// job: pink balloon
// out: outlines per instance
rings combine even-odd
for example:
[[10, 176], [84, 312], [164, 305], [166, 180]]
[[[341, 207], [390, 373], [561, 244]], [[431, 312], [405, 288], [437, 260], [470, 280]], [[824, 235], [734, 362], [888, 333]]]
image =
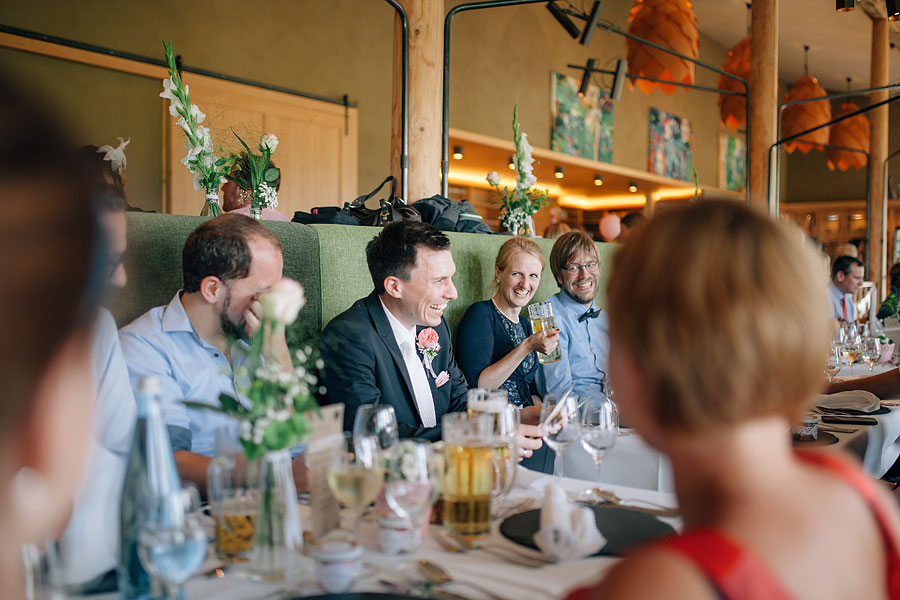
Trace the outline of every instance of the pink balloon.
[[599, 226], [599, 230], [605, 241], [614, 241], [621, 233], [621, 219], [617, 215], [611, 214], [607, 214], [600, 219]]

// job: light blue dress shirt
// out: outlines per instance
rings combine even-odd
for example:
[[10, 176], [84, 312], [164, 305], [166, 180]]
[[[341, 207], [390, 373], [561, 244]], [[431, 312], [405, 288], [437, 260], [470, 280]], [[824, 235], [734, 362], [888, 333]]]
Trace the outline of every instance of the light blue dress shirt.
[[561, 352], [561, 360], [541, 366], [546, 392], [559, 396], [573, 387], [576, 394], [589, 398], [595, 397], [605, 392], [609, 350], [608, 332], [609, 324], [607, 313], [602, 310], [597, 317], [578, 322], [578, 317], [586, 312], [595, 308], [593, 302], [588, 306], [577, 302], [564, 292], [560, 291], [550, 298], [554, 313], [556, 325], [560, 330], [559, 337], [559, 345]]
[[842, 299], [844, 299], [846, 303], [848, 318], [849, 322], [856, 320], [856, 307], [851, 294], [846, 294], [840, 291], [832, 281], [828, 286], [828, 294], [831, 301], [833, 312], [833, 318], [840, 320], [844, 318], [843, 314]]
[[[218, 348], [200, 338], [194, 329], [182, 304], [179, 290], [167, 306], [154, 308], [120, 330], [120, 341], [128, 367], [132, 387], [136, 392], [141, 378], [150, 375], [155, 376], [160, 380], [162, 415], [166, 425], [190, 430], [191, 436], [191, 452], [214, 457], [214, 431], [220, 427], [235, 426], [235, 422], [231, 417], [209, 410], [189, 408], [184, 404], [185, 400], [218, 406], [219, 395], [224, 393], [236, 398], [235, 373], [248, 363], [249, 345], [241, 339], [233, 343], [231, 354], [233, 365]], [[238, 398], [246, 407], [249, 402], [246, 398]]]

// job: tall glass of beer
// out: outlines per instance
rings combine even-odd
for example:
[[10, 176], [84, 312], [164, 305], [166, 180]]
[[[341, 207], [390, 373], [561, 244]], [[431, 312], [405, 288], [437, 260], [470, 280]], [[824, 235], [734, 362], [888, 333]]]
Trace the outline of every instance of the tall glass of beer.
[[468, 391], [468, 414], [488, 414], [492, 419], [492, 460], [494, 471], [492, 490], [492, 504], [495, 510], [500, 502], [511, 489], [514, 483], [517, 461], [517, 437], [520, 418], [518, 407], [508, 403], [508, 390], [501, 389], [496, 390], [474, 389]]
[[[533, 333], [537, 333], [541, 331], [555, 329], [556, 327], [552, 304], [548, 301], [535, 303], [528, 306], [529, 317]], [[544, 364], [556, 362], [561, 359], [561, 351], [558, 344], [555, 349], [549, 354], [537, 353], [539, 363]]]
[[490, 531], [490, 508], [494, 471], [492, 460], [493, 420], [489, 414], [446, 413], [442, 419], [444, 450], [443, 506], [444, 526], [449, 533], [468, 539], [475, 539], [487, 536]]

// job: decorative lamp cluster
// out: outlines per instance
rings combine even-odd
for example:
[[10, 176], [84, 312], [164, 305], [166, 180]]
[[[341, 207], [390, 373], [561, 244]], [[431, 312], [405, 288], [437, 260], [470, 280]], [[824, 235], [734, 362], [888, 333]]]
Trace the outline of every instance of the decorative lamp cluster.
[[[741, 96], [719, 94], [718, 101], [722, 123], [729, 128], [736, 130], [746, 123], [746, 99]], [[748, 81], [750, 77], [750, 53], [751, 49], [750, 38], [748, 37], [742, 40], [730, 50], [722, 66], [722, 70]], [[744, 92], [744, 88], [740, 82], [724, 75], [720, 75], [718, 82], [718, 88], [726, 90], [740, 92]]]
[[[831, 145], [858, 149], [868, 153], [870, 148], [870, 123], [864, 115], [860, 114], [832, 125], [829, 140]], [[868, 154], [835, 148], [826, 148], [826, 155], [827, 167], [831, 170], [839, 169], [843, 172], [850, 168], [864, 169], [867, 164]], [[846, 102], [842, 106], [836, 117], [842, 116], [859, 110], [858, 106], [851, 102]]]
[[[636, 0], [628, 19], [628, 33], [655, 43], [695, 59], [699, 58], [699, 35], [696, 17], [691, 3], [687, 0]], [[661, 51], [629, 38], [626, 42], [628, 73], [672, 81], [673, 85], [642, 80], [631, 80], [632, 90], [635, 85], [647, 95], [656, 84], [667, 94], [671, 94], [679, 83], [693, 84], [695, 74], [695, 63]]]
[[[832, 117], [831, 106], [828, 100], [823, 100], [790, 106], [784, 109], [781, 135], [786, 138], [816, 126], [830, 121]], [[799, 78], [784, 97], [785, 102], [825, 96], [826, 92], [817, 79], [808, 75], [804, 75]], [[829, 127], [824, 127], [794, 141], [785, 143], [783, 148], [790, 153], [797, 149], [806, 154], [813, 149], [820, 150], [824, 144], [829, 143]]]

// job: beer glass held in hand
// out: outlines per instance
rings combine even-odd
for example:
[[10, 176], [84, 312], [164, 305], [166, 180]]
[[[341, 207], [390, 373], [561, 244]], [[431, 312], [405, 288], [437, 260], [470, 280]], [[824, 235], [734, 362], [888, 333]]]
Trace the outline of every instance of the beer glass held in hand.
[[468, 539], [477, 539], [488, 535], [490, 531], [490, 508], [494, 474], [492, 457], [493, 431], [493, 418], [485, 414], [470, 414], [460, 412], [444, 414], [442, 421], [444, 448], [444, 482], [442, 495], [443, 501], [444, 526], [448, 533]]
[[[552, 304], [548, 301], [528, 305], [528, 311], [533, 334], [542, 331], [549, 331], [556, 328], [555, 319]], [[556, 362], [561, 359], [561, 351], [558, 345], [550, 354], [537, 353], [539, 363], [544, 364]]]

